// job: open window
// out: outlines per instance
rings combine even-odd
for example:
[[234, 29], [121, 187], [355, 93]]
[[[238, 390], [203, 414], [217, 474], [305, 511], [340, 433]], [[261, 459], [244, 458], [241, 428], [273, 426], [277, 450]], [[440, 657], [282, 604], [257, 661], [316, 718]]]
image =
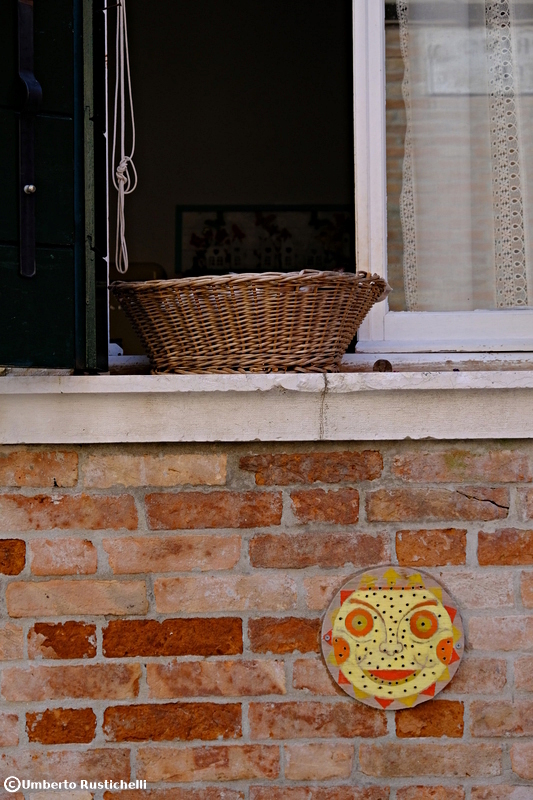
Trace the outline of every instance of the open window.
[[357, 258], [359, 267], [387, 275], [394, 291], [387, 302], [375, 306], [360, 330], [357, 350], [362, 353], [501, 352], [533, 350], [533, 34], [533, 3], [514, 0], [490, 2], [483, 0], [400, 0], [396, 3], [354, 0], [354, 66]]

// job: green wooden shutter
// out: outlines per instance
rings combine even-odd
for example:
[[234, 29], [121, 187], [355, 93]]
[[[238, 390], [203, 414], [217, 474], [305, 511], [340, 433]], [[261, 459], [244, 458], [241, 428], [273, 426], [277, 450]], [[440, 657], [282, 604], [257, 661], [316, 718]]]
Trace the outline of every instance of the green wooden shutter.
[[[42, 103], [35, 124], [36, 276], [24, 279], [19, 273], [19, 223], [18, 219], [19, 173], [18, 117], [21, 106], [21, 84], [18, 74], [17, 41], [17, 0], [5, 0], [0, 5], [0, 176], [0, 365], [58, 368], [85, 370], [105, 369], [105, 302], [105, 194], [96, 200], [94, 170], [95, 139], [100, 150], [105, 146], [102, 131], [103, 97], [103, 67], [97, 75], [93, 69], [92, 46], [95, 31], [100, 37], [103, 21], [97, 19], [90, 0], [34, 0], [34, 73], [42, 88]], [[95, 76], [101, 84], [100, 112], [95, 111], [93, 90]]]

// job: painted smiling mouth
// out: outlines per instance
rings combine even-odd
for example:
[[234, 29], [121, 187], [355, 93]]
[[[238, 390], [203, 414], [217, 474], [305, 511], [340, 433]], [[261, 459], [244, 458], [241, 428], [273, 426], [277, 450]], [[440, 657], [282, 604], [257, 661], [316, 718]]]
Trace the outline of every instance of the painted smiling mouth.
[[418, 674], [420, 670], [409, 670], [395, 669], [391, 670], [382, 669], [378, 670], [364, 670], [365, 675], [376, 683], [381, 684], [403, 684], [412, 681]]

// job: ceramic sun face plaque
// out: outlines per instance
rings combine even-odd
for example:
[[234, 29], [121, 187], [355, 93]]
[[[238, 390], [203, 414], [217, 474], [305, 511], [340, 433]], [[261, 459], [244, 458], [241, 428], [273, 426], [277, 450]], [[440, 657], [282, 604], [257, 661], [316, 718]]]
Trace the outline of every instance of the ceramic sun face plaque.
[[458, 668], [464, 647], [463, 625], [457, 605], [432, 576], [412, 569], [386, 566], [360, 572], [348, 581], [334, 598], [325, 615], [322, 630], [322, 645], [325, 661], [334, 680], [348, 695], [372, 707], [392, 709], [411, 707], [432, 698], [450, 682]]

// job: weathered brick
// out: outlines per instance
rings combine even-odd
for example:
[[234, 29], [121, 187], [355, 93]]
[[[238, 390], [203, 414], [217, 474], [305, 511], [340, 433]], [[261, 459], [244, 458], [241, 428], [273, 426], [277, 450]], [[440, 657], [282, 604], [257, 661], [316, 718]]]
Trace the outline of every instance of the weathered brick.
[[182, 788], [176, 787], [159, 789], [135, 790], [122, 790], [118, 792], [104, 792], [103, 796], [104, 800], [244, 800], [244, 792], [237, 790], [219, 787], [210, 786], [202, 788]]
[[520, 586], [522, 602], [525, 608], [533, 608], [533, 573], [527, 572], [522, 572]]
[[44, 451], [16, 450], [8, 452], [0, 450], [0, 485], [7, 487], [30, 487], [34, 488], [71, 487], [75, 486], [78, 476], [78, 453], [67, 451]]
[[462, 608], [502, 608], [514, 606], [514, 577], [511, 571], [495, 569], [474, 570], [460, 569], [450, 569], [440, 573], [441, 580]]
[[524, 780], [533, 780], [533, 742], [521, 742], [513, 744], [510, 751], [512, 769], [514, 773]]
[[148, 603], [146, 592], [146, 585], [144, 581], [102, 581], [86, 579], [77, 581], [71, 580], [53, 580], [38, 582], [13, 582], [7, 587], [6, 594], [8, 612], [11, 617], [29, 617], [85, 614], [90, 615], [129, 615], [147, 613]]
[[403, 530], [396, 532], [396, 551], [399, 564], [405, 566], [421, 566], [459, 565], [466, 563], [466, 537], [467, 531], [463, 529], [448, 528], [444, 529]]
[[470, 716], [471, 722], [470, 726], [471, 734], [476, 737], [507, 736], [533, 736], [533, 700], [524, 700], [518, 699], [513, 702], [505, 700], [493, 700], [489, 701], [479, 700], [472, 702], [470, 706]]
[[179, 535], [156, 537], [120, 537], [103, 540], [103, 546], [108, 554], [111, 568], [115, 574], [126, 574], [156, 572], [173, 572], [195, 570], [223, 570], [232, 568], [240, 561], [241, 537], [237, 535], [223, 536], [217, 535], [183, 534]]
[[437, 786], [410, 786], [397, 789], [396, 796], [397, 800], [464, 800], [465, 796], [465, 790], [461, 787]]
[[292, 684], [295, 689], [306, 690], [315, 695], [332, 696], [339, 694], [343, 694], [342, 690], [336, 685], [330, 676], [329, 672], [325, 669], [321, 659], [313, 658], [295, 660], [293, 667], [293, 680]]
[[257, 739], [323, 738], [330, 737], [334, 738], [373, 737], [385, 735], [387, 731], [386, 714], [359, 703], [347, 704], [343, 702], [327, 703], [312, 701], [297, 701], [295, 702], [251, 703], [249, 709], [249, 719], [252, 738]]
[[180, 485], [224, 485], [226, 481], [226, 472], [227, 456], [222, 454], [218, 455], [204, 454], [170, 454], [161, 452], [156, 455], [147, 454], [137, 455], [129, 453], [108, 454], [98, 453], [89, 455], [84, 462], [82, 468], [82, 477], [86, 488], [107, 488], [118, 485], [126, 487], [141, 486], [155, 486], [168, 487]]
[[327, 743], [299, 744], [285, 745], [285, 777], [290, 780], [326, 780], [340, 778], [350, 778], [354, 757], [354, 746], [350, 744], [337, 742]]
[[28, 658], [62, 659], [81, 658], [93, 658], [96, 654], [96, 625], [73, 621], [69, 621], [62, 623], [35, 623], [28, 633]]
[[0, 531], [48, 530], [56, 528], [61, 529], [85, 529], [89, 530], [110, 529], [116, 530], [123, 529], [134, 530], [137, 526], [137, 513], [133, 497], [126, 495], [111, 497], [82, 495], [37, 495], [31, 497], [13, 494], [0, 495]]
[[509, 508], [509, 490], [502, 488], [466, 487], [456, 490], [423, 488], [383, 489], [367, 493], [366, 504], [368, 521], [389, 522], [400, 521], [413, 522], [426, 520], [430, 521], [463, 520], [478, 520], [482, 521], [507, 518]]
[[161, 663], [150, 663], [146, 665], [146, 677], [151, 697], [161, 699], [177, 697], [214, 696], [231, 697], [286, 693], [284, 665], [282, 661], [258, 660], [254, 661], [224, 661], [220, 662], [204, 661]]
[[503, 785], [499, 784], [497, 785], [472, 787], [471, 792], [471, 800], [531, 800], [531, 788], [523, 785]]
[[13, 539], [0, 539], [0, 574], [11, 575], [17, 575], [25, 568], [26, 552], [26, 545], [23, 540]]
[[247, 471], [255, 472], [255, 481], [257, 485], [286, 485], [302, 483], [306, 484], [315, 482], [334, 483], [370, 481], [380, 477], [383, 467], [383, 459], [378, 451], [366, 450], [361, 452], [344, 451], [284, 454], [258, 455], [243, 457], [240, 461], [240, 468]]
[[29, 795], [29, 800], [93, 800], [94, 795], [95, 794], [87, 790], [56, 790], [31, 792]]
[[14, 702], [25, 702], [72, 698], [83, 698], [121, 700], [133, 698], [138, 695], [141, 669], [140, 664], [89, 664], [87, 665], [12, 667], [5, 669], [2, 674], [2, 695], [6, 700]]
[[490, 565], [524, 565], [533, 564], [533, 531], [522, 530], [511, 528], [507, 528], [492, 533], [478, 532], [478, 561], [481, 566]]
[[31, 570], [32, 574], [41, 576], [54, 575], [94, 574], [97, 569], [97, 551], [91, 541], [84, 539], [65, 538], [61, 539], [43, 539], [35, 540], [30, 543], [31, 561]]
[[348, 575], [344, 575], [336, 573], [333, 575], [317, 575], [303, 579], [305, 599], [307, 608], [314, 610], [322, 610], [326, 608], [332, 599], [334, 595], [343, 585], [347, 581]]
[[53, 708], [40, 712], [30, 712], [26, 714], [26, 729], [29, 741], [42, 744], [90, 743], [94, 738], [96, 727], [96, 717], [92, 709]]
[[167, 619], [161, 622], [154, 620], [122, 620], [110, 621], [103, 631], [103, 655], [109, 658], [143, 656], [180, 656], [189, 655], [202, 656], [233, 655], [243, 653], [242, 621], [239, 617]]
[[445, 482], [444, 483], [479, 481], [484, 482], [509, 483], [529, 481], [533, 478], [527, 455], [518, 451], [492, 451], [485, 453], [475, 453], [465, 450], [456, 449], [444, 452], [411, 452], [395, 456], [392, 467], [392, 474], [406, 481], [425, 483]]
[[12, 775], [20, 775], [29, 780], [65, 781], [65, 775], [69, 781], [78, 782], [83, 779], [99, 782], [104, 774], [112, 781], [130, 780], [130, 751], [126, 749], [57, 750], [45, 751], [19, 747], [16, 752], [0, 754], [0, 774], [7, 776]]
[[186, 612], [190, 613], [216, 611], [264, 610], [279, 611], [294, 608], [297, 600], [297, 590], [295, 581], [284, 573], [265, 575], [261, 574], [249, 575], [203, 576], [157, 578], [153, 584], [157, 611], [163, 613]]
[[468, 744], [398, 743], [388, 742], [387, 744], [363, 743], [360, 747], [360, 758], [361, 770], [364, 774], [376, 777], [448, 776], [457, 777], [496, 776], [502, 773], [502, 752], [499, 746], [491, 744]]
[[508, 616], [510, 617], [472, 617], [469, 621], [469, 644], [472, 649], [488, 651], [499, 650], [508, 651], [533, 649], [533, 617]]
[[0, 713], [0, 747], [16, 746], [19, 744], [18, 725], [18, 718], [16, 714]]
[[391, 790], [387, 787], [359, 787], [343, 785], [328, 786], [315, 786], [308, 785], [304, 786], [281, 787], [277, 786], [250, 786], [250, 800], [389, 800]]
[[533, 691], [533, 656], [525, 656], [514, 660], [515, 688], [520, 691]]
[[10, 660], [21, 659], [23, 655], [24, 644], [23, 629], [12, 623], [8, 623], [0, 628], [0, 661], [5, 660]]
[[533, 489], [523, 487], [519, 487], [517, 493], [517, 510], [519, 518], [523, 521], [533, 519]]
[[464, 707], [462, 702], [439, 700], [422, 704], [410, 709], [397, 711], [395, 716], [396, 728], [396, 737], [401, 738], [430, 737], [439, 737], [462, 738], [464, 731]]
[[365, 566], [388, 561], [390, 556], [387, 535], [383, 534], [374, 535], [356, 532], [344, 533], [315, 533], [304, 532], [296, 534], [260, 534], [252, 538], [249, 544], [251, 566], [262, 568], [294, 569], [317, 565], [323, 568], [340, 567], [349, 563], [355, 566]]
[[470, 658], [464, 658], [458, 670], [452, 680], [443, 691], [449, 694], [498, 694], [505, 688], [507, 681], [506, 673], [507, 665], [505, 661], [498, 659]]
[[256, 652], [282, 654], [296, 651], [303, 652], [320, 652], [319, 638], [321, 625], [320, 619], [312, 619], [293, 617], [285, 618], [265, 618], [249, 619], [248, 629], [251, 651]]
[[137, 777], [152, 782], [166, 781], [179, 782], [206, 781], [226, 781], [249, 780], [265, 778], [271, 780], [277, 778], [279, 773], [279, 747], [270, 745], [243, 745], [239, 746], [200, 747], [181, 749], [169, 747], [157, 749], [153, 748], [140, 748], [137, 755]]
[[281, 524], [282, 504], [281, 494], [277, 492], [248, 492], [242, 493], [218, 491], [209, 492], [192, 492], [152, 494], [146, 496], [146, 508], [149, 527], [154, 530], [198, 529], [213, 528], [245, 528], [264, 527]]
[[293, 512], [297, 520], [301, 523], [320, 522], [346, 525], [357, 523], [359, 514], [359, 494], [357, 490], [350, 488], [335, 490], [314, 489], [291, 492], [291, 501]]
[[242, 737], [241, 716], [241, 705], [237, 703], [225, 704], [188, 702], [184, 703], [149, 704], [109, 707], [105, 710], [103, 728], [107, 741], [119, 742], [134, 741], [157, 741], [180, 740], [190, 741], [195, 739], [210, 740], [237, 738]]

